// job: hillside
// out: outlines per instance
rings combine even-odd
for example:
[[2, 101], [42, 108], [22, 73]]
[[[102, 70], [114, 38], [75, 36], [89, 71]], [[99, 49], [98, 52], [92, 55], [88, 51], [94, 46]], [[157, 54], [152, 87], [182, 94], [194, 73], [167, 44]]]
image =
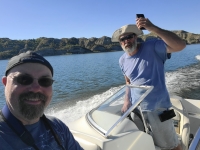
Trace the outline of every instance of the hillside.
[[[59, 39], [42, 37], [37, 39], [19, 40], [12, 40], [8, 38], [0, 38], [0, 59], [7, 59], [19, 53], [24, 52], [29, 50], [34, 51], [44, 56], [60, 55], [75, 54], [93, 53], [98, 52], [103, 52], [120, 51], [122, 50], [119, 44], [120, 43], [115, 43], [111, 42], [111, 38], [109, 37], [104, 36], [100, 38], [96, 38], [94, 37], [88, 39], [86, 38], [74, 38], [76, 37], [69, 38], [65, 38]], [[193, 44], [200, 43], [200, 34], [196, 34], [187, 32], [182, 30], [175, 30], [177, 31], [172, 31], [184, 40], [185, 40], [187, 44]], [[155, 35], [156, 34], [150, 33], [145, 35], [144, 35], [139, 38], [138, 41], [141, 42], [145, 41], [146, 39], [155, 38], [160, 38]]]

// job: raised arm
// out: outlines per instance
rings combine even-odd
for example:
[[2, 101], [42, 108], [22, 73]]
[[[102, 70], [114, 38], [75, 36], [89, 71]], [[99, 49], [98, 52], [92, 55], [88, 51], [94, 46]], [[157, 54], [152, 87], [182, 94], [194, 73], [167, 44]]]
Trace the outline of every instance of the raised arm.
[[157, 35], [166, 43], [167, 47], [167, 52], [170, 53], [180, 51], [185, 48], [186, 44], [185, 41], [178, 36], [174, 33], [167, 30], [162, 29], [158, 27], [153, 24], [152, 24], [148, 18], [137, 18], [136, 21], [137, 27], [139, 28], [143, 27], [147, 29], [147, 30], [156, 34]]

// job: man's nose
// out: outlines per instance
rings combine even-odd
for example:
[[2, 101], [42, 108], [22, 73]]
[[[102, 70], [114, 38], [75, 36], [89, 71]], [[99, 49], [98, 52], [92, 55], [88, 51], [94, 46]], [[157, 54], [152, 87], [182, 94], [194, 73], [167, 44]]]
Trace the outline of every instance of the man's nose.
[[37, 79], [34, 79], [34, 80], [32, 84], [30, 84], [29, 90], [32, 91], [36, 92], [41, 90], [41, 86], [39, 84]]

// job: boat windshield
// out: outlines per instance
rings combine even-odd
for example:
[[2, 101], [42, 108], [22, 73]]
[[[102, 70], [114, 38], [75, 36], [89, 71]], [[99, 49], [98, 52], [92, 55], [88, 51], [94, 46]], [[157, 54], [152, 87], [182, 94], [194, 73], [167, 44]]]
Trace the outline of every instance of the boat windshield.
[[[98, 106], [89, 112], [86, 117], [90, 125], [96, 129], [98, 131], [105, 137], [107, 137], [116, 126], [120, 123], [137, 107], [142, 101], [151, 91], [153, 88], [153, 86], [140, 86], [130, 85], [126, 85], [113, 95]], [[126, 99], [130, 100], [132, 104], [126, 112], [122, 114], [121, 109], [123, 105], [125, 99]]]

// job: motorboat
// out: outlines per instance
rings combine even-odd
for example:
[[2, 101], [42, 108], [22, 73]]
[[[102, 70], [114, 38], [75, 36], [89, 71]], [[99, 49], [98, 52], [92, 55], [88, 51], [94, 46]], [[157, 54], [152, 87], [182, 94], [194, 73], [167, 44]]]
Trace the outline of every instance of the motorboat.
[[[153, 87], [151, 86], [145, 86], [125, 85], [118, 91], [99, 105], [90, 111], [85, 115], [77, 120], [68, 124], [68, 126], [74, 137], [79, 143], [83, 149], [88, 150], [161, 150], [161, 148], [155, 145], [152, 137], [152, 133], [150, 127], [148, 123], [145, 119], [141, 109], [140, 104], [151, 91], [152, 91]], [[170, 99], [176, 116], [172, 118], [174, 123], [174, 127], [183, 150], [200, 150], [200, 100], [190, 99], [185, 99], [175, 95], [170, 95]], [[134, 101], [131, 106], [126, 112], [122, 114], [121, 111], [126, 93], [128, 89], [131, 93], [131, 97], [134, 97]]]

